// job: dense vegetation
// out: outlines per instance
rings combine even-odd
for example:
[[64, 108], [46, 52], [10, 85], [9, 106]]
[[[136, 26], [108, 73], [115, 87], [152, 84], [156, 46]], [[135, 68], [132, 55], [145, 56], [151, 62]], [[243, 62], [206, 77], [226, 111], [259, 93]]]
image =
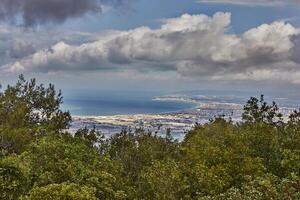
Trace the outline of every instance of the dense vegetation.
[[124, 131], [107, 140], [99, 133], [94, 130], [83, 129], [72, 135], [65, 131], [71, 122], [70, 113], [59, 110], [62, 102], [61, 93], [56, 93], [53, 85], [45, 86], [36, 84], [35, 80], [27, 81], [21, 76], [16, 85], [10, 86], [0, 94], [0, 200], [86, 200], [109, 199], [151, 199], [156, 200], [178, 199], [221, 200], [230, 199], [239, 200], [300, 199], [300, 113], [296, 111], [290, 115], [288, 120], [283, 120], [276, 103], [270, 105], [265, 102], [263, 96], [259, 99], [252, 98], [246, 103], [241, 123], [234, 123], [221, 117], [217, 117], [209, 123], [204, 125], [195, 125], [194, 129], [188, 133], [182, 142], [173, 140], [169, 131], [165, 137], [159, 137], [140, 129], [133, 131]]

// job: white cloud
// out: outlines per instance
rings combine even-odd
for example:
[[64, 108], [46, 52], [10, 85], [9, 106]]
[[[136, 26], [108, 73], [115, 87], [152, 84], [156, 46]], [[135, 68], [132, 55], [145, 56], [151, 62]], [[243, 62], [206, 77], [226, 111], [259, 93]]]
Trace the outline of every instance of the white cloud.
[[154, 71], [164, 71], [169, 70], [174, 71], [183, 76], [223, 80], [246, 80], [281, 80], [286, 78], [289, 73], [294, 73], [288, 81], [295, 82], [300, 78], [300, 64], [296, 58], [299, 53], [297, 46], [300, 30], [283, 21], [277, 21], [270, 24], [264, 24], [238, 35], [230, 33], [231, 14], [220, 12], [211, 17], [204, 15], [193, 15], [185, 14], [177, 18], [162, 20], [162, 26], [158, 29], [151, 29], [147, 27], [141, 27], [126, 31], [113, 31], [103, 35], [93, 42], [89, 42], [79, 45], [60, 42], [47, 49], [41, 50], [14, 63], [2, 66], [2, 70], [9, 72], [32, 71], [45, 72], [89, 70], [134, 70], [143, 72], [147, 70]]

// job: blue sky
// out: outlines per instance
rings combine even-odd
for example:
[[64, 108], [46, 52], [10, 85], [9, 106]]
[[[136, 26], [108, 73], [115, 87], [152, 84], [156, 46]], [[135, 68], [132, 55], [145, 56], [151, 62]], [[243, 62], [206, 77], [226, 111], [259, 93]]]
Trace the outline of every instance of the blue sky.
[[264, 23], [269, 23], [273, 21], [284, 19], [290, 20], [291, 23], [299, 26], [300, 22], [299, 18], [300, 16], [298, 7], [289, 6], [285, 7], [254, 6], [246, 6], [227, 4], [221, 4], [199, 3], [193, 0], [147, 0], [141, 0], [132, 4], [130, 10], [123, 11], [117, 10], [96, 16], [95, 15], [89, 16], [75, 20], [69, 20], [63, 27], [67, 29], [78, 30], [82, 30], [94, 32], [102, 31], [108, 29], [116, 29], [125, 30], [141, 26], [148, 26], [154, 28], [158, 27], [160, 19], [177, 17], [185, 13], [194, 14], [203, 14], [212, 15], [215, 13], [220, 11], [232, 13], [232, 24], [233, 30], [237, 33], [239, 33]]
[[[300, 4], [295, 1], [266, 0], [258, 1], [259, 5], [241, 0], [222, 0], [212, 3], [208, 0], [204, 3], [200, 3], [193, 0], [130, 0], [121, 5], [113, 1], [89, 0], [90, 5], [84, 10], [78, 10], [68, 13], [62, 18], [55, 17], [55, 10], [47, 16], [43, 16], [43, 8], [35, 8], [39, 19], [35, 19], [33, 14], [31, 19], [22, 18], [23, 8], [15, 7], [20, 13], [8, 15], [1, 20], [0, 35], [1, 79], [4, 84], [13, 80], [18, 74], [23, 73], [29, 77], [35, 76], [42, 81], [52, 81], [62, 88], [69, 89], [73, 87], [101, 89], [123, 89], [136, 87], [140, 90], [181, 90], [198, 88], [203, 89], [219, 89], [254, 90], [258, 87], [262, 90], [274, 90], [274, 85], [278, 88], [298, 89], [300, 76], [299, 51]], [[93, 10], [94, 5], [99, 5], [103, 11], [98, 13]], [[16, 17], [21, 24], [17, 24], [13, 22]], [[52, 0], [47, 0], [50, 6]]]

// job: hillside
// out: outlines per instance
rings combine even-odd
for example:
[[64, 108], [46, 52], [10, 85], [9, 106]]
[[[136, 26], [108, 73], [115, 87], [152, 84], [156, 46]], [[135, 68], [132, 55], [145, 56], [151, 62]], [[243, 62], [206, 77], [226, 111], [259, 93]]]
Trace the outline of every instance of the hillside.
[[155, 199], [160, 200], [187, 199], [216, 200], [231, 199], [239, 200], [256, 199], [266, 200], [300, 199], [300, 112], [295, 111], [289, 116], [288, 121], [282, 119], [282, 115], [276, 103], [268, 104], [262, 95], [259, 99], [253, 97], [244, 105], [241, 122], [235, 123], [220, 116], [203, 125], [197, 124], [193, 130], [187, 133], [183, 141], [179, 142], [173, 139], [171, 130], [163, 137], [141, 129], [130, 131], [124, 131], [107, 139], [100, 133], [95, 130], [81, 129], [72, 135], [67, 132], [71, 119], [70, 113], [62, 111], [60, 107], [63, 101], [61, 93], [56, 91], [53, 85], [37, 85], [35, 80], [26, 81], [22, 75], [19, 80], [14, 86], [8, 86], [0, 95], [0, 200], [62, 200], [131, 199]]

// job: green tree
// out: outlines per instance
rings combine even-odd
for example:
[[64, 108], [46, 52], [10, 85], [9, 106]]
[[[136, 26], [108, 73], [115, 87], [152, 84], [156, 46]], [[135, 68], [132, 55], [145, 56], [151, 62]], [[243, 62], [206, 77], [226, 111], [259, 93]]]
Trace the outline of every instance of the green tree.
[[185, 191], [188, 186], [185, 181], [184, 176], [180, 168], [179, 163], [173, 160], [168, 160], [164, 161], [155, 161], [152, 165], [148, 167], [143, 170], [140, 176], [139, 183], [139, 199], [166, 200], [181, 199], [185, 198]]
[[21, 200], [42, 200], [40, 199], [47, 200], [97, 200], [96, 195], [96, 189], [72, 183], [63, 183], [59, 184], [54, 184], [48, 185], [44, 187], [36, 187], [31, 191], [29, 196], [21, 198]]
[[15, 166], [8, 163], [1, 159], [0, 164], [0, 199], [7, 200], [14, 200], [21, 196], [26, 191], [27, 183], [27, 182], [26, 178], [21, 170]]
[[22, 74], [15, 86], [11, 86], [9, 85], [3, 93], [0, 93], [0, 148], [12, 152], [21, 152], [27, 144], [31, 142], [36, 136], [42, 135], [51, 132], [58, 132], [68, 127], [71, 120], [70, 112], [63, 112], [60, 108], [62, 101], [62, 96], [60, 91], [57, 95], [54, 85], [50, 84], [48, 88], [43, 85], [37, 85], [35, 79], [31, 79], [30, 81], [26, 81]]
[[247, 179], [247, 174], [254, 178], [264, 174], [264, 166], [261, 158], [257, 157], [253, 157], [247, 154], [249, 147], [243, 137], [238, 126], [221, 118], [218, 118], [207, 125], [199, 125], [189, 132], [182, 145], [183, 157], [182, 155], [183, 168], [189, 182], [189, 192], [192, 198], [215, 194], [219, 194], [224, 192], [233, 186], [240, 187], [244, 184]]
[[260, 99], [253, 97], [250, 98], [244, 107], [244, 111], [242, 115], [242, 119], [247, 123], [253, 123], [264, 122], [270, 124], [282, 124], [282, 113], [279, 112], [279, 108], [275, 102], [272, 102], [272, 105], [268, 105], [268, 104], [264, 99], [264, 95], [261, 95]]
[[226, 199], [245, 200], [279, 200], [284, 199], [295, 200], [300, 198], [300, 111], [294, 111], [286, 122], [282, 120], [282, 116], [276, 103], [269, 105], [265, 102], [263, 96], [259, 99], [252, 97], [245, 106], [241, 122], [235, 123], [230, 120], [226, 121], [224, 117], [218, 117], [203, 125], [197, 124], [186, 136], [182, 142], [178, 142], [171, 137], [171, 131], [167, 130], [166, 137], [160, 137], [155, 133], [147, 132], [141, 128], [131, 131], [124, 131], [107, 139], [95, 129], [81, 129], [72, 134], [64, 130], [68, 128], [71, 118], [69, 113], [59, 109], [62, 99], [61, 92], [57, 94], [53, 85], [46, 88], [42, 85], [37, 85], [34, 79], [27, 82], [21, 75], [19, 80], [15, 86], [9, 86], [0, 96], [0, 199], [11, 200], [63, 199], [67, 200], [104, 199], [183, 199], [222, 200]]
[[120, 165], [116, 162], [111, 161], [109, 157], [105, 156], [100, 156], [98, 151], [96, 148], [89, 145], [83, 140], [77, 138], [73, 138], [69, 135], [49, 135], [51, 136], [44, 137], [31, 144], [28, 150], [19, 156], [24, 165], [30, 166], [29, 173], [29, 177], [31, 182], [31, 186], [44, 187], [50, 184], [59, 184], [67, 182], [75, 183], [84, 186], [91, 187], [96, 189], [96, 197], [103, 199], [110, 199], [115, 197], [116, 194], [118, 196], [123, 192], [118, 190], [118, 185], [117, 180], [120, 169]]

